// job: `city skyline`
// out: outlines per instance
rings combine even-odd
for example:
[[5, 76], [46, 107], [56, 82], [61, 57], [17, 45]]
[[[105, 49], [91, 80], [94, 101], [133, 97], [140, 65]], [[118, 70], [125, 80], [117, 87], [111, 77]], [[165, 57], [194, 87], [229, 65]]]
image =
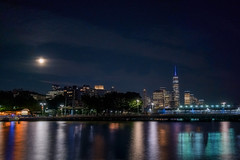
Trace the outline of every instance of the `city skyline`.
[[[164, 107], [171, 108], [176, 108], [180, 106], [180, 105], [205, 104], [205, 99], [198, 99], [193, 93], [188, 90], [184, 90], [184, 92], [180, 94], [179, 87], [179, 82], [178, 77], [177, 68], [178, 67], [174, 66], [174, 72], [172, 80], [172, 88], [171, 90], [167, 90], [166, 86], [161, 86], [160, 89], [156, 89], [151, 93], [147, 94], [147, 90], [145, 89], [144, 88], [142, 93], [138, 93], [142, 96], [143, 104], [144, 108], [148, 105], [152, 105], [152, 103], [156, 106], [162, 108], [166, 108]], [[98, 90], [102, 92], [96, 93], [102, 95], [103, 95], [107, 93], [114, 92], [120, 92], [114, 88], [116, 87], [114, 86], [109, 87], [111, 88], [105, 88], [103, 84], [96, 84], [92, 86], [93, 85], [85, 84], [73, 84], [69, 85], [51, 84], [51, 89], [47, 89], [49, 90], [41, 95], [47, 96], [44, 98], [50, 99], [54, 98], [57, 95], [62, 95], [65, 91], [66, 90], [70, 89], [71, 90], [74, 88], [80, 91], [80, 92], [84, 92], [87, 90]], [[36, 60], [40, 65], [44, 65], [43, 64], [46, 60], [42, 58], [40, 58]], [[217, 102], [213, 102], [219, 104], [221, 103], [234, 104], [236, 104], [233, 102], [219, 101]], [[12, 90], [13, 92], [19, 90], [25, 90], [22, 88], [16, 88]], [[30, 91], [40, 94], [36, 92], [36, 91], [32, 90]], [[147, 99], [151, 100], [147, 103]], [[206, 104], [210, 104], [207, 100]], [[133, 91], [125, 91], [128, 92], [135, 92]], [[187, 92], [187, 96], [186, 98], [186, 94]]]
[[10, 90], [18, 88], [46, 93], [52, 84], [68, 85], [83, 84], [88, 84], [92, 86], [96, 84], [102, 84], [108, 88], [115, 86], [120, 92], [133, 91], [140, 93], [145, 88], [148, 94], [163, 86], [172, 89], [171, 79], [173, 74], [172, 68], [176, 65], [178, 70], [181, 98], [185, 91], [190, 90], [198, 97], [202, 97], [209, 103], [225, 101], [239, 104], [240, 97], [238, 93], [240, 86], [239, 68], [238, 63], [240, 49], [238, 43], [240, 39], [239, 9], [239, 2], [233, 1], [218, 1], [218, 3], [206, 1], [197, 2], [185, 1], [160, 2], [154, 1], [126, 1], [84, 2], [86, 1], [64, 3], [64, 1], [33, 1], [29, 0], [23, 1], [10, 1], [0, 2], [0, 12], [1, 16], [0, 33], [1, 50], [0, 57], [0, 90]]

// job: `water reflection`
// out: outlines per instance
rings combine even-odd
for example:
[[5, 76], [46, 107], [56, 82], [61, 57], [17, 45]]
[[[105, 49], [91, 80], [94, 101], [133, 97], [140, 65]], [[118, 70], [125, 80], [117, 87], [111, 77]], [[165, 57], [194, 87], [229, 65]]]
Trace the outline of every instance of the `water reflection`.
[[50, 156], [49, 147], [50, 147], [49, 132], [49, 125], [51, 125], [47, 122], [37, 122], [34, 127], [34, 128], [33, 132], [35, 133], [33, 139], [34, 142], [33, 145], [32, 151], [34, 156], [32, 157], [35, 159], [48, 159], [46, 158]]
[[66, 153], [67, 148], [66, 148], [67, 146], [65, 142], [66, 142], [66, 135], [65, 128], [66, 126], [64, 122], [57, 122], [58, 126], [57, 130], [56, 131], [56, 150], [55, 152], [59, 154], [56, 155], [56, 159], [66, 159], [67, 156], [66, 155], [67, 151]]
[[230, 128], [229, 125], [230, 122], [221, 122], [219, 131], [213, 130], [212, 132], [210, 131], [205, 130], [205, 132], [199, 132], [199, 133], [193, 129], [190, 130], [192, 131], [186, 132], [182, 132], [178, 134], [178, 154], [180, 159], [192, 159], [197, 158], [202, 159], [207, 157], [211, 157], [215, 159], [234, 159], [235, 153], [235, 145], [233, 140], [234, 138], [234, 134]]
[[226, 123], [221, 123], [220, 127], [221, 137], [221, 148], [220, 152], [222, 153], [221, 156], [222, 159], [230, 159], [231, 157], [232, 156], [228, 156], [230, 155], [234, 153], [235, 153], [235, 149], [234, 144], [235, 146], [234, 137], [235, 136], [232, 128], [230, 128], [230, 122], [224, 122]]
[[[11, 126], [15, 126], [15, 133], [14, 148], [13, 159], [25, 159], [26, 154], [23, 153], [25, 152], [21, 152], [26, 150], [25, 148], [26, 146], [21, 144], [23, 143], [23, 142], [27, 136], [26, 133], [27, 124], [25, 123], [24, 123], [21, 125], [17, 124], [19, 123], [11, 122]], [[26, 137], [24, 138], [21, 137]]]
[[22, 123], [20, 126], [17, 122], [7, 122], [3, 123], [0, 123], [0, 159], [11, 159], [15, 160], [20, 159], [25, 159], [26, 153], [27, 152], [22, 152], [26, 150], [25, 147], [27, 146], [23, 145], [21, 145], [25, 142], [26, 138], [26, 127], [27, 127], [26, 123]]
[[169, 134], [170, 126], [167, 125], [163, 123], [164, 124], [159, 123], [161, 124], [158, 124], [158, 133], [159, 131], [158, 136], [159, 152], [159, 153], [162, 158], [162, 159], [166, 159], [167, 156], [168, 158], [169, 153], [172, 154], [169, 152], [167, 152], [168, 148], [169, 148], [169, 144], [171, 144], [170, 140], [171, 142], [171, 140], [169, 136], [170, 136]]
[[94, 156], [91, 158], [96, 159], [104, 159], [105, 155], [103, 154], [106, 153], [105, 148], [105, 143], [104, 139], [102, 135], [97, 134], [96, 136], [95, 134], [94, 140], [92, 152], [93, 151], [92, 155]]
[[149, 124], [148, 137], [148, 146], [150, 146], [146, 149], [148, 149], [147, 153], [149, 154], [149, 160], [155, 160], [159, 157], [159, 153], [158, 149], [159, 151], [158, 135], [158, 124], [157, 122], [153, 122]]
[[133, 129], [131, 135], [130, 150], [130, 154], [129, 152], [130, 156], [129, 159], [143, 159], [144, 157], [144, 152], [143, 135], [144, 134], [143, 127], [143, 122], [136, 122], [135, 124], [134, 122]]
[[240, 147], [240, 130], [237, 123], [230, 122], [212, 123], [176, 123], [154, 122], [113, 122], [50, 122], [0, 122], [0, 159], [18, 160], [25, 159], [33, 160], [52, 159], [61, 160], [70, 159], [151, 159], [185, 159], [238, 159]]

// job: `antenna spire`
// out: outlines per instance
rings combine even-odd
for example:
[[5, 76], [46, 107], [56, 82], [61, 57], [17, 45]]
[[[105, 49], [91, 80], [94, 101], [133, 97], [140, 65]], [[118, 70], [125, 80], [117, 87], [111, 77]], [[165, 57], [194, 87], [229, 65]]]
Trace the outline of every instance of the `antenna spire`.
[[177, 69], [175, 64], [174, 76], [177, 76]]

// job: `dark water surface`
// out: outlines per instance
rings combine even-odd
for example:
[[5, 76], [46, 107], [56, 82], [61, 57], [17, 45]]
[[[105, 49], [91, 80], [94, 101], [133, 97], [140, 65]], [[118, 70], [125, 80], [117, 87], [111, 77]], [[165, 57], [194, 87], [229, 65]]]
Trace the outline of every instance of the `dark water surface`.
[[215, 160], [216, 159], [240, 159], [240, 125], [236, 122], [159, 122], [51, 122], [40, 121], [36, 122], [0, 122], [0, 159], [13, 160], [19, 160], [23, 159], [34, 160], [63, 160], [68, 159], [70, 160], [81, 159], [145, 159], [154, 160], [159, 159], [163, 160], [170, 159], [179, 159], [183, 160], [194, 159], [194, 160], [203, 159]]

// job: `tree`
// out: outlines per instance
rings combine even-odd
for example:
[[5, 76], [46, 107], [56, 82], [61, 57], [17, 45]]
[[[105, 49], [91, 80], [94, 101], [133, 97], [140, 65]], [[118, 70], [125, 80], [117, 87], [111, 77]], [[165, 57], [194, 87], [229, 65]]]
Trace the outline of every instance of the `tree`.
[[124, 110], [125, 111], [129, 111], [138, 112], [140, 107], [142, 103], [140, 99], [141, 99], [139, 93], [131, 92], [123, 93], [111, 92], [113, 93], [108, 93], [103, 96], [104, 97], [96, 96], [92, 96], [86, 95], [82, 96], [82, 101], [86, 109], [90, 110], [94, 110], [98, 113], [96, 114], [102, 113], [105, 111], [104, 113], [110, 113], [110, 111], [114, 111], [112, 112], [115, 113], [115, 111], [121, 111], [122, 114]]
[[38, 101], [33, 98], [30, 94], [30, 93], [26, 91], [21, 91], [23, 92], [19, 92], [19, 93], [14, 99], [14, 103], [15, 109], [22, 109], [27, 108], [31, 110], [32, 111], [34, 111], [41, 110], [41, 106], [40, 108]]
[[11, 110], [13, 109], [14, 103], [14, 98], [12, 92], [6, 91], [0, 91], [0, 102], [1, 108], [0, 106], [0, 111]]
[[83, 97], [82, 95], [82, 101], [84, 105], [85, 108], [89, 110], [95, 110], [97, 114], [101, 113], [104, 109], [104, 101], [103, 97], [97, 96], [84, 95]]
[[127, 104], [128, 111], [139, 112], [139, 108], [141, 107], [142, 103], [140, 94], [135, 92], [127, 92], [125, 95], [125, 97]]

